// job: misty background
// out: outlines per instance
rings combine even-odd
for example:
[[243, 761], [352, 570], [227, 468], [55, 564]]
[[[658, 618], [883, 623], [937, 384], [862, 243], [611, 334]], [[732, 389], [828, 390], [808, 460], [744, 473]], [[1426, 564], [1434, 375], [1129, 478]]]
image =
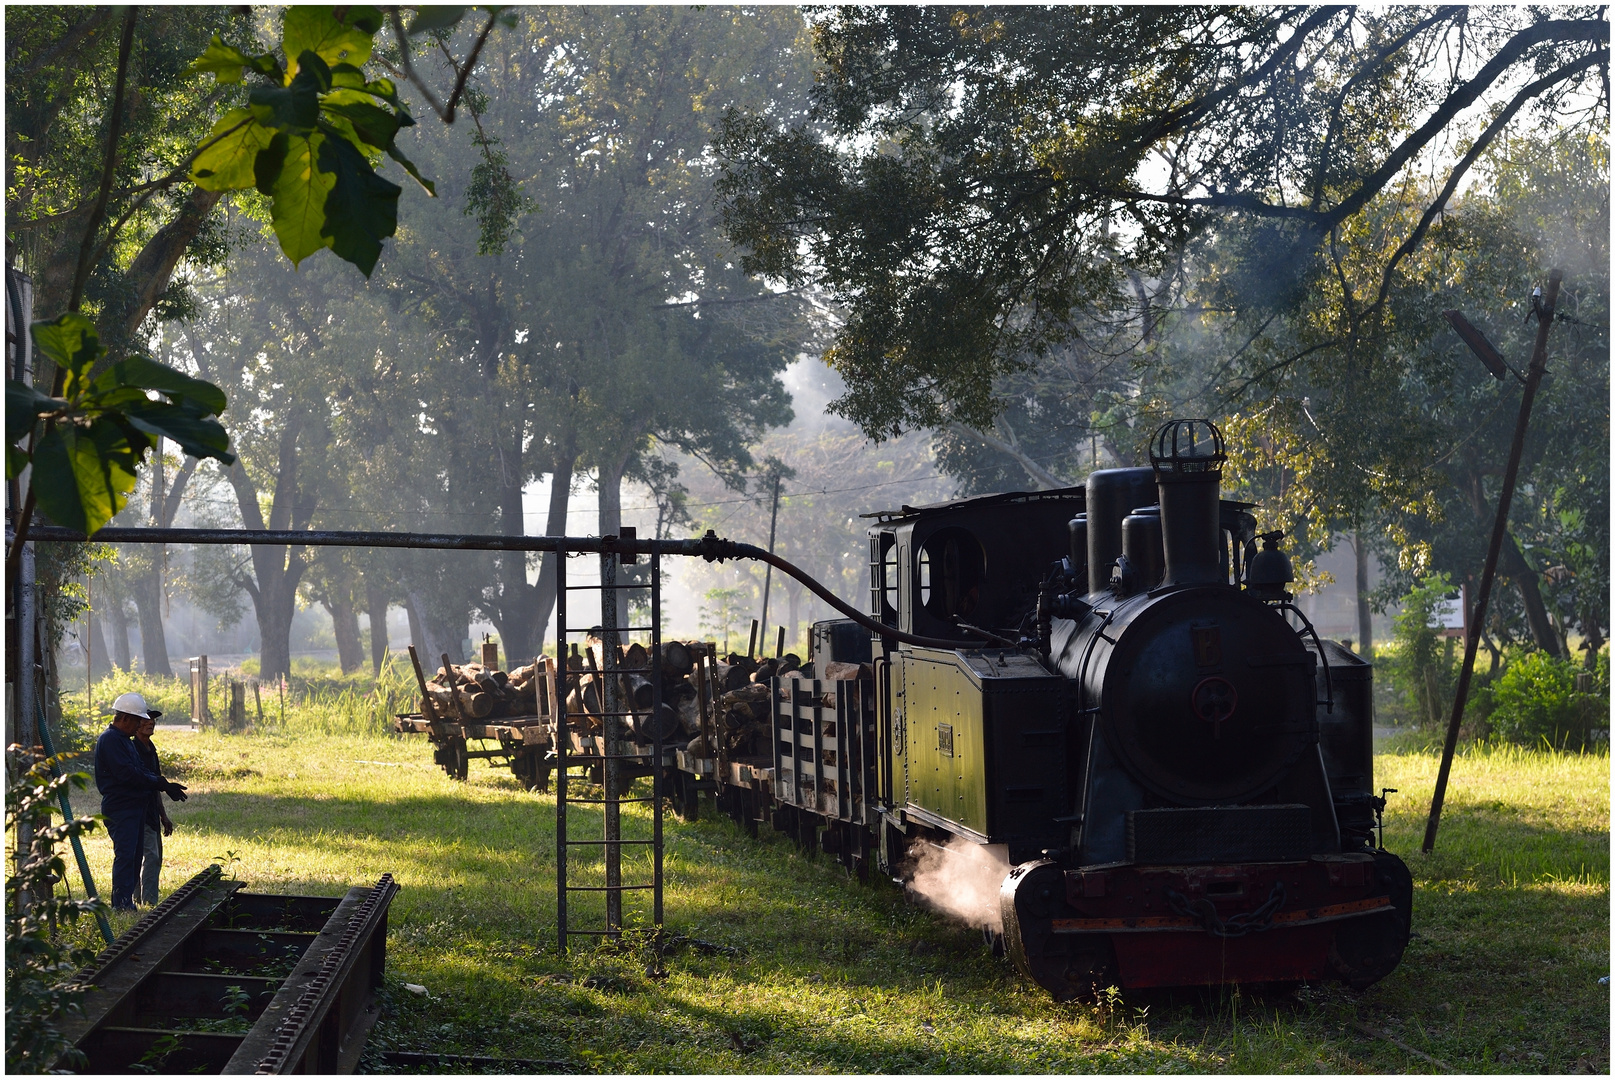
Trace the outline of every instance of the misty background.
[[[224, 198], [147, 328], [157, 358], [223, 386], [237, 466], [163, 456], [114, 524], [598, 535], [633, 526], [640, 537], [718, 535], [766, 546], [778, 488], [774, 549], [862, 608], [868, 556], [861, 514], [963, 495], [1080, 483], [1090, 469], [1142, 463], [1142, 444], [1164, 415], [1204, 415], [1225, 424], [1230, 444], [1229, 494], [1261, 503], [1262, 526], [1289, 532], [1303, 608], [1326, 636], [1384, 640], [1402, 594], [1434, 571], [1474, 575], [1486, 500], [1511, 411], [1490, 379], [1434, 317], [1410, 342], [1430, 368], [1428, 414], [1478, 437], [1454, 436], [1468, 451], [1429, 464], [1449, 472], [1438, 499], [1354, 522], [1329, 519], [1298, 500], [1294, 468], [1306, 447], [1275, 445], [1264, 424], [1273, 401], [1231, 394], [1221, 376], [1250, 343], [1213, 300], [1237, 284], [1215, 276], [1222, 253], [1250, 240], [1230, 229], [1185, 252], [1170, 275], [1134, 274], [1135, 294], [1084, 318], [1072, 342], [994, 384], [1005, 410], [989, 429], [949, 423], [875, 443], [835, 410], [847, 387], [821, 358], [842, 314], [817, 291], [748, 278], [721, 227], [711, 140], [726, 109], [744, 109], [786, 122], [807, 115], [814, 62], [807, 25], [797, 9], [524, 9], [515, 28], [490, 38], [458, 124], [422, 123], [408, 132], [410, 154], [439, 195], [406, 185], [397, 233], [370, 279], [322, 255], [293, 268], [273, 247], [266, 200], [250, 189]], [[1607, 143], [1543, 130], [1501, 141], [1446, 210], [1461, 227], [1431, 238], [1407, 286], [1458, 303], [1522, 366], [1531, 329], [1522, 322], [1532, 275], [1551, 264], [1567, 270], [1566, 309], [1581, 321], [1557, 331], [1555, 377], [1545, 388], [1521, 499], [1520, 559], [1496, 602], [1495, 640], [1601, 644], [1608, 589]], [[425, 657], [462, 656], [491, 636], [511, 663], [554, 646], [554, 562], [504, 554], [315, 549], [287, 551], [127, 547], [102, 552], [89, 576], [90, 610], [67, 629], [63, 664], [167, 673], [196, 653], [230, 664], [251, 657], [268, 678], [305, 656], [359, 671], [413, 642]], [[663, 562], [664, 635], [721, 639], [740, 650], [762, 607], [763, 567], [670, 559]], [[793, 581], [774, 574], [762, 646], [804, 650], [807, 624], [831, 613]], [[1404, 386], [1368, 386], [1326, 418], [1334, 424], [1422, 407]], [[1323, 299], [1301, 297], [1268, 336], [1319, 318]], [[569, 582], [594, 581], [595, 559], [570, 561]], [[1569, 460], [1583, 471], [1575, 487], [1557, 483]], [[1301, 384], [1286, 391], [1304, 409], [1313, 399]]]

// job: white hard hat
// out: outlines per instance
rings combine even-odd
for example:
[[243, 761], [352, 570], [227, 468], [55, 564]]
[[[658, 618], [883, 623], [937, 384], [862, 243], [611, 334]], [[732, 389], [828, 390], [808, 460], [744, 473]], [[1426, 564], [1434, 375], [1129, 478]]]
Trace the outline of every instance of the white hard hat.
[[119, 696], [112, 704], [113, 712], [126, 714], [141, 719], [156, 719], [162, 715], [161, 710], [149, 709], [142, 695], [132, 692], [128, 692]]

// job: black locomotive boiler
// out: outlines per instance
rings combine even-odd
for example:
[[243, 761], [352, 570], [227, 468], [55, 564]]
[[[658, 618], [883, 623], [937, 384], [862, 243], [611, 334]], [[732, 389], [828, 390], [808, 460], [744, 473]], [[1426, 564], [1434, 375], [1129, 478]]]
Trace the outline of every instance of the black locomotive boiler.
[[1337, 980], [1363, 988], [1396, 968], [1410, 934], [1412, 886], [1405, 864], [1374, 841], [1381, 800], [1372, 790], [1371, 667], [1340, 644], [1319, 638], [1284, 589], [1293, 577], [1278, 534], [1257, 535], [1250, 505], [1220, 499], [1223, 437], [1207, 420], [1181, 420], [1163, 426], [1152, 441], [1151, 467], [1094, 471], [1082, 488], [985, 496], [871, 516], [871, 615], [888, 633], [868, 636], [849, 622], [814, 627], [819, 660], [871, 660], [872, 679], [834, 683], [776, 679], [767, 790], [752, 793], [754, 815], [811, 837], [820, 828], [825, 848], [900, 876], [915, 843], [982, 845], [1009, 860], [1000, 898], [1004, 946], [1020, 970], [1062, 1000], [1098, 989]]

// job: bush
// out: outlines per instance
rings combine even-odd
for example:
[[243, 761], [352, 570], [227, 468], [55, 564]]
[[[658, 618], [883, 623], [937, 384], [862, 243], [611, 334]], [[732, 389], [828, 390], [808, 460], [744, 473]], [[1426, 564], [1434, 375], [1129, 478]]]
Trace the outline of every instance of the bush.
[[[6, 1072], [40, 1073], [53, 1070], [59, 1063], [82, 1069], [86, 1060], [56, 1026], [77, 1007], [87, 988], [72, 984], [72, 976], [96, 954], [91, 950], [73, 945], [67, 937], [81, 915], [104, 916], [105, 906], [102, 900], [58, 895], [53, 886], [64, 885], [68, 870], [57, 846], [94, 829], [96, 822], [87, 815], [53, 824], [51, 814], [58, 793], [68, 788], [85, 788], [90, 776], [80, 771], [54, 778], [51, 760], [35, 758], [14, 746], [9, 752], [5, 823], [14, 836], [21, 823], [32, 827], [31, 844], [7, 879], [5, 999]], [[21, 890], [35, 899], [25, 911], [15, 900]]]
[[[1607, 724], [1609, 705], [1609, 677], [1608, 652], [1600, 654], [1598, 668], [1593, 674], [1572, 661], [1560, 660], [1544, 652], [1535, 652], [1511, 663], [1497, 679], [1492, 692], [1491, 726], [1498, 736], [1520, 744], [1546, 743], [1557, 748], [1583, 748], [1592, 740], [1594, 728]], [[1578, 675], [1583, 676], [1584, 689], [1577, 689]]]
[[1450, 578], [1443, 572], [1424, 577], [1401, 601], [1401, 612], [1394, 618], [1393, 647], [1385, 658], [1385, 666], [1391, 685], [1407, 708], [1415, 725], [1437, 727], [1444, 724], [1454, 688], [1456, 668], [1454, 638], [1444, 637], [1434, 624], [1439, 604], [1453, 591]]

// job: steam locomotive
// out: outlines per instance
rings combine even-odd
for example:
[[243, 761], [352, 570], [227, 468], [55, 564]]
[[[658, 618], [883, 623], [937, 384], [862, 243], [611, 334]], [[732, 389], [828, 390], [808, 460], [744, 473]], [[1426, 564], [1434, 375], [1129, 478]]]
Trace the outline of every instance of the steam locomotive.
[[[1410, 933], [1412, 886], [1407, 866], [1375, 839], [1384, 794], [1373, 791], [1370, 666], [1339, 643], [1320, 638], [1285, 589], [1294, 577], [1278, 533], [1257, 534], [1251, 505], [1219, 497], [1225, 442], [1213, 423], [1200, 419], [1169, 422], [1152, 438], [1149, 467], [1096, 470], [1081, 488], [984, 496], [869, 515], [870, 617], [909, 642], [842, 620], [813, 627], [814, 677], [771, 680], [771, 748], [721, 764], [719, 804], [752, 825], [765, 820], [866, 874], [873, 868], [899, 879], [911, 872], [916, 849], [971, 846], [1009, 868], [1000, 888], [1001, 943], [1019, 970], [1063, 1001], [1098, 989], [1337, 980], [1361, 989], [1384, 977], [1398, 965]], [[686, 772], [714, 769], [679, 755]]]

